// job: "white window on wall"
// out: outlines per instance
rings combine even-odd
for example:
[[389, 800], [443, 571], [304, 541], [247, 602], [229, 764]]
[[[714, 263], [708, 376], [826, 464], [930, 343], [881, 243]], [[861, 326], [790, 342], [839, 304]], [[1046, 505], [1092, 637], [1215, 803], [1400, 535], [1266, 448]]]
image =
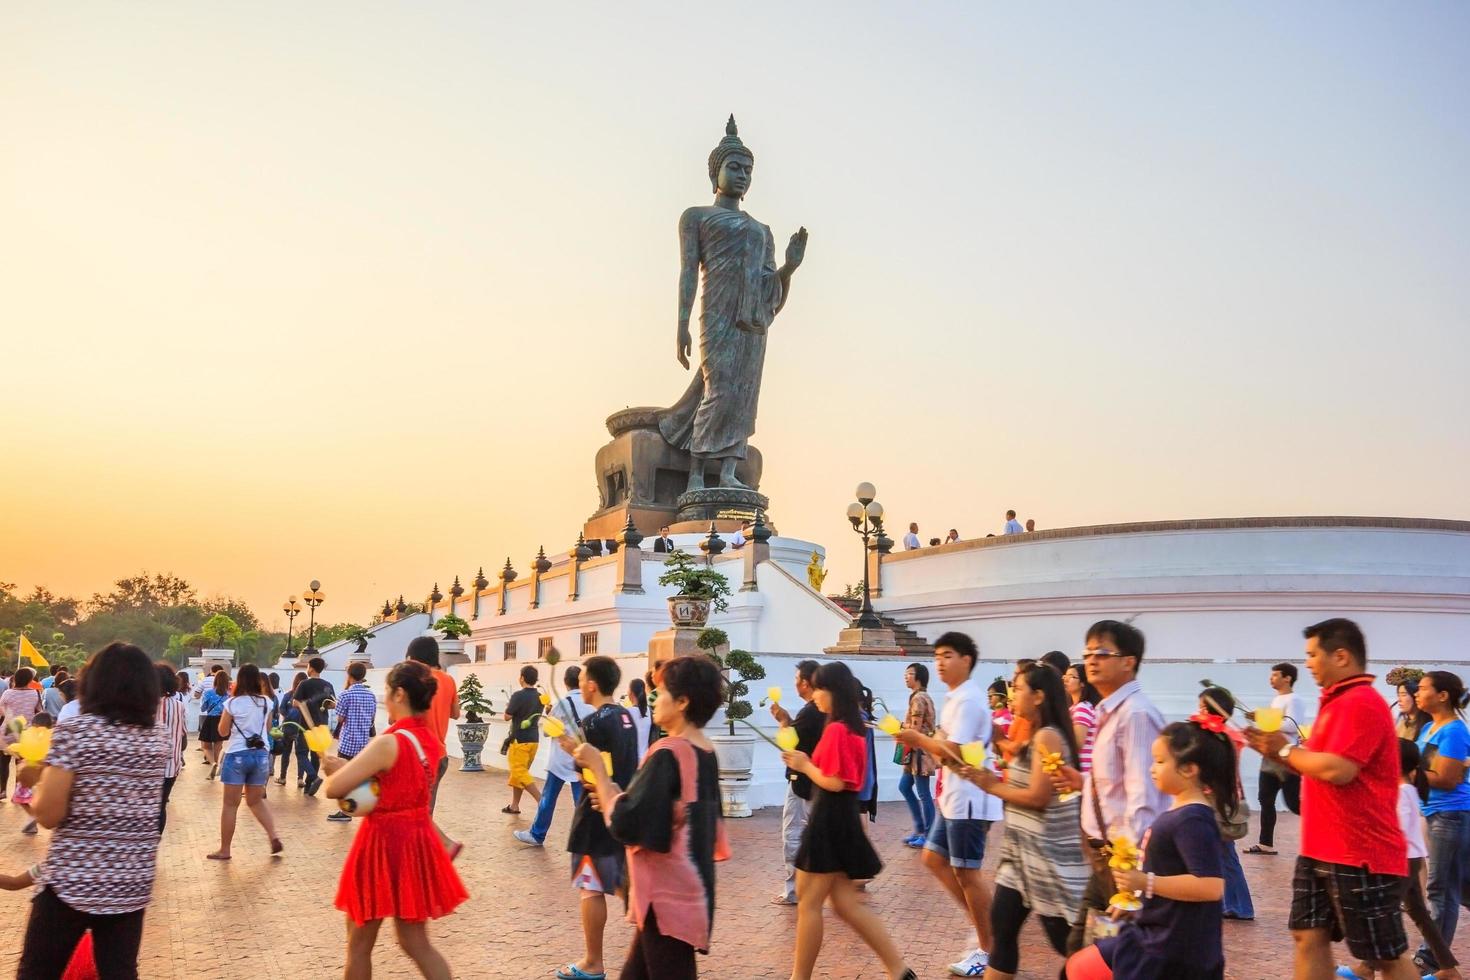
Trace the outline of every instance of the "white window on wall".
[[580, 655], [585, 658], [596, 654], [598, 649], [598, 639], [599, 633], [595, 631], [580, 633], [579, 643]]
[[538, 657], [542, 659], [554, 648], [554, 637], [547, 636], [538, 638]]
[[503, 642], [503, 660], [513, 660], [517, 659], [517, 644], [515, 640], [511, 640]]

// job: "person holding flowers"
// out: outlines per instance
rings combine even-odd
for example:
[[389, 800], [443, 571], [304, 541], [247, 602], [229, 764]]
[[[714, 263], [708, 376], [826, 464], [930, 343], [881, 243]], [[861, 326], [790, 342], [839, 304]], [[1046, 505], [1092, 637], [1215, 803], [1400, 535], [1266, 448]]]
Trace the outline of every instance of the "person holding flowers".
[[429, 810], [431, 788], [443, 747], [428, 724], [436, 682], [428, 667], [416, 661], [403, 661], [389, 671], [383, 703], [391, 725], [348, 762], [333, 754], [323, 757], [327, 798], [344, 799], [366, 781], [377, 780], [377, 802], [363, 819], [344, 864], [334, 904], [347, 915], [346, 980], [371, 977], [372, 953], [383, 919], [394, 918], [398, 944], [429, 980], [449, 980], [451, 967], [428, 939], [427, 921], [450, 914], [468, 895], [435, 829]]
[[1128, 906], [1136, 907], [1136, 914], [1124, 924], [1116, 936], [1102, 938], [1068, 960], [1064, 976], [1070, 980], [1103, 980], [1114, 977], [1136, 980], [1223, 980], [1222, 900], [1225, 888], [1218, 821], [1233, 813], [1237, 799], [1236, 749], [1226, 734], [1196, 720], [1167, 725], [1152, 746], [1151, 778], [1160, 792], [1172, 798], [1172, 806], [1154, 820], [1143, 840], [1141, 865], [1135, 866], [1131, 845], [1114, 846], [1114, 918], [1123, 917]]
[[845, 664], [839, 661], [822, 665], [814, 674], [812, 701], [827, 719], [822, 736], [811, 756], [797, 749], [783, 751], [782, 758], [789, 768], [809, 778], [814, 789], [808, 819], [795, 860], [797, 871], [797, 929], [792, 980], [809, 980], [823, 943], [823, 905], [829, 901], [833, 910], [877, 954], [891, 977], [912, 979], [914, 975], [879, 919], [859, 899], [855, 881], [873, 879], [883, 866], [861, 825], [858, 793], [864, 782], [868, 764], [867, 729], [861, 705], [859, 684]]
[[[626, 895], [626, 861], [623, 845], [611, 836], [603, 816], [595, 810], [590, 794], [583, 794], [577, 803], [566, 847], [571, 856], [572, 885], [580, 895], [580, 915], [585, 947], [585, 956], [560, 968], [556, 976], [562, 980], [601, 980], [605, 975], [603, 960], [603, 939], [607, 917], [607, 895]], [[614, 696], [622, 677], [618, 662], [607, 656], [591, 656], [582, 665], [579, 688], [589, 713], [580, 721], [582, 740], [607, 757], [612, 780], [620, 790], [630, 783], [638, 766], [636, 728], [627, 710], [617, 703]], [[570, 734], [560, 735], [561, 747], [570, 754], [577, 752], [579, 741]]]
[[35, 789], [32, 811], [40, 826], [53, 831], [44, 861], [32, 876], [42, 887], [32, 904], [16, 977], [31, 980], [60, 978], [82, 937], [90, 930], [97, 960], [108, 978], [135, 978], [146, 909], [151, 899], [159, 842], [158, 817], [167, 747], [155, 720], [160, 697], [159, 676], [145, 652], [131, 644], [113, 643], [92, 655], [82, 673], [80, 685], [81, 715], [56, 725], [44, 765], [24, 767], [16, 778]]
[[1065, 957], [1069, 935], [1089, 874], [1080, 836], [1080, 794], [1059, 793], [1042, 771], [1065, 762], [1075, 766], [1080, 758], [1069, 710], [1069, 700], [1060, 675], [1049, 667], [1036, 663], [1015, 676], [1011, 708], [1033, 734], [1028, 744], [1019, 747], [1003, 783], [990, 769], [966, 765], [956, 773], [1003, 801], [1005, 809], [1004, 831], [990, 912], [993, 935], [986, 980], [1012, 980], [1019, 966], [1019, 932], [1032, 911], [1040, 917], [1044, 933], [1054, 949]]
[[520, 688], [508, 699], [504, 717], [510, 724], [511, 741], [507, 751], [508, 783], [512, 791], [512, 801], [500, 812], [515, 815], [520, 813], [520, 803], [523, 793], [527, 793], [539, 804], [541, 794], [530, 772], [530, 766], [536, 754], [540, 733], [538, 725], [527, 723], [543, 710], [542, 695], [535, 689], [539, 676], [536, 666], [528, 664], [521, 668], [519, 675]]
[[[1002, 803], [969, 781], [946, 775], [941, 784], [937, 813], [922, 854], [923, 863], [961, 907], [975, 927], [978, 946], [949, 968], [957, 976], [981, 976], [986, 968], [989, 947], [993, 945], [990, 918], [990, 895], [981, 872], [990, 826], [1003, 816]], [[992, 740], [992, 722], [984, 688], [974, 674], [980, 653], [972, 638], [961, 632], [948, 632], [936, 639], [934, 657], [936, 676], [949, 688], [934, 736], [926, 736], [912, 729], [901, 729], [894, 737], [905, 746], [929, 752], [941, 765], [964, 765], [964, 752], [971, 751], [974, 766], [983, 760], [984, 746]]]
[[11, 756], [6, 750], [16, 741], [19, 729], [24, 727], [42, 708], [41, 694], [30, 687], [34, 677], [34, 671], [29, 667], [21, 667], [16, 670], [10, 686], [0, 696], [0, 713], [3, 717], [3, 724], [0, 728], [0, 801], [5, 799], [11, 766]]
[[[773, 904], [790, 906], [797, 903], [795, 886], [796, 878], [795, 857], [807, 822], [812, 788], [808, 777], [787, 767], [785, 774], [787, 785], [782, 811], [783, 858], [785, 877], [782, 893], [772, 899]], [[769, 711], [780, 726], [791, 728], [797, 738], [796, 749], [808, 755], [816, 748], [827, 718], [812, 702], [812, 681], [820, 664], [816, 660], [805, 659], [797, 662], [794, 682], [795, 690], [803, 704], [794, 716], [779, 703], [779, 698], [769, 698]]]
[[621, 974], [622, 980], [696, 980], [696, 952], [708, 953], [715, 906], [715, 863], [729, 857], [722, 824], [718, 758], [702, 729], [723, 702], [723, 679], [715, 662], [704, 655], [673, 658], [658, 671], [652, 707], [654, 722], [665, 735], [652, 744], [626, 791], [620, 791], [608, 772], [601, 752], [589, 742], [578, 746], [573, 759], [589, 771], [603, 818], [613, 838], [626, 847], [630, 902], [628, 917], [638, 927]]
[[[20, 738], [10, 751], [25, 760], [26, 741], [35, 742], [40, 749], [49, 749], [50, 731], [53, 725], [52, 715], [43, 711], [33, 716], [30, 723], [20, 734]], [[34, 836], [37, 832], [37, 822], [32, 813], [31, 803], [34, 796], [33, 789], [18, 782], [11, 801], [21, 807], [31, 819], [22, 827], [21, 834]], [[34, 762], [38, 763], [44, 759], [44, 750]]]
[[[935, 771], [935, 761], [928, 753], [899, 745], [896, 759], [903, 768], [898, 787], [909, 808], [914, 826], [914, 833], [903, 840], [908, 847], [922, 848], [934, 819], [934, 805], [929, 784]], [[935, 705], [927, 690], [929, 670], [923, 663], [908, 664], [904, 676], [905, 684], [911, 692], [908, 702], [903, 727], [915, 730], [927, 736], [933, 735], [936, 723]]]

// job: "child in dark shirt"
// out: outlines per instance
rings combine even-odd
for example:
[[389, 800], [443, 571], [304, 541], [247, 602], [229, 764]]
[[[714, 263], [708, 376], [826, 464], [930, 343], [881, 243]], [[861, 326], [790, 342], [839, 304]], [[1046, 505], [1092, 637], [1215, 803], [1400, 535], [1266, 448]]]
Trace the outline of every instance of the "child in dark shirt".
[[[572, 883], [581, 895], [580, 914], [586, 949], [585, 956], [562, 967], [556, 974], [562, 980], [583, 980], [604, 976], [603, 935], [607, 917], [606, 895], [626, 896], [626, 864], [623, 845], [612, 837], [601, 814], [593, 808], [591, 794], [583, 794], [574, 814], [567, 847], [571, 855]], [[627, 787], [637, 768], [637, 732], [632, 717], [613, 697], [621, 679], [621, 670], [611, 657], [595, 655], [584, 662], [579, 687], [590, 712], [581, 719], [582, 740], [611, 761], [612, 777], [618, 788]], [[560, 744], [570, 754], [576, 754], [579, 742], [570, 735], [563, 735]]]
[[1115, 937], [1105, 938], [1069, 958], [1064, 974], [1070, 980], [1105, 980], [1114, 976], [1141, 980], [1222, 980], [1224, 973], [1222, 931], [1224, 883], [1220, 837], [1216, 816], [1233, 810], [1237, 785], [1235, 751], [1227, 735], [1216, 727], [1220, 718], [1197, 716], [1195, 720], [1168, 725], [1154, 742], [1151, 775], [1156, 786], [1175, 800], [1171, 809], [1157, 818], [1145, 836], [1141, 869], [1113, 872], [1119, 892], [1143, 897], [1142, 907]]

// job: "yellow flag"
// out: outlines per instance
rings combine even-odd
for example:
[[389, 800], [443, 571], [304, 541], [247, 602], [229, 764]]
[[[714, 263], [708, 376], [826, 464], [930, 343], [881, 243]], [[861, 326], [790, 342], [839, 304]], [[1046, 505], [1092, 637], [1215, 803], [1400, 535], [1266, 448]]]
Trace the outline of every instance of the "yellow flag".
[[28, 659], [33, 666], [42, 667], [50, 667], [49, 663], [27, 638], [22, 635], [19, 639], [19, 652], [20, 656]]

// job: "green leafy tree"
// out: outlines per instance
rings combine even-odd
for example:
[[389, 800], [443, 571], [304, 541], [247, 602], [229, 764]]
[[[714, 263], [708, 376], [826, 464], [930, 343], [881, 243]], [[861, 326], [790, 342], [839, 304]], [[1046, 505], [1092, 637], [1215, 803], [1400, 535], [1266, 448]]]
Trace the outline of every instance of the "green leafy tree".
[[235, 622], [243, 631], [260, 630], [261, 624], [258, 618], [243, 600], [225, 595], [216, 595], [202, 602], [201, 609], [202, 613], [207, 616], [218, 614], [226, 616]]

